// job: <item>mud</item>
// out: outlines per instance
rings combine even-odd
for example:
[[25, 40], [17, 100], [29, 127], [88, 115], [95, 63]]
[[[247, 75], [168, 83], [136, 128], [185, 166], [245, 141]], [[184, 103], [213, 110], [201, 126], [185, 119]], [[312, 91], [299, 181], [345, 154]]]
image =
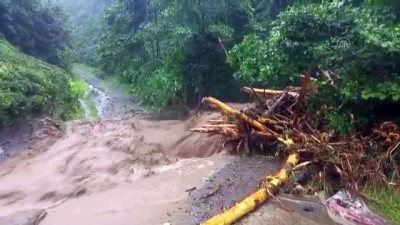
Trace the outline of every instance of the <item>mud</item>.
[[73, 69], [73, 73], [82, 78], [88, 83], [90, 96], [92, 97], [95, 103], [98, 114], [99, 117], [103, 119], [124, 118], [130, 115], [141, 116], [149, 115], [133, 98], [124, 92], [110, 84], [105, 82], [97, 77], [90, 71], [84, 68], [74, 65]]
[[26, 154], [30, 154], [35, 149], [42, 149], [43, 147], [51, 145], [57, 141], [63, 134], [63, 128], [62, 124], [56, 122], [47, 117], [41, 117], [31, 121], [27, 121], [23, 123], [16, 124], [13, 126], [2, 129], [0, 133], [0, 163], [13, 158], [17, 156], [22, 152]]
[[165, 121], [159, 124], [134, 118], [124, 120], [102, 121], [85, 121], [73, 122], [67, 127], [66, 134], [58, 141], [47, 149], [37, 149], [29, 154], [24, 154], [14, 160], [7, 161], [0, 166], [0, 216], [20, 210], [26, 210], [32, 208], [47, 208], [57, 206], [69, 199], [101, 192], [107, 191], [123, 184], [131, 184], [142, 178], [153, 176], [161, 172], [174, 168], [181, 158], [206, 157], [215, 154], [221, 142], [221, 138], [214, 138], [208, 139], [201, 135], [191, 135], [187, 129], [195, 126], [208, 116], [197, 118], [185, 122], [175, 121]]
[[[239, 201], [246, 197], [257, 189], [259, 182], [266, 174], [272, 174], [276, 172], [280, 165], [281, 159], [276, 158], [270, 159], [260, 156], [253, 156], [249, 158], [238, 158], [231, 163], [217, 171], [206, 180], [205, 184], [190, 192], [185, 213], [185, 222], [181, 224], [195, 225], [229, 208]], [[329, 218], [324, 206], [320, 203], [318, 198], [306, 198], [302, 199], [288, 195], [282, 197], [276, 196], [277, 200], [273, 199], [259, 208], [255, 213], [238, 221], [237, 224], [243, 225], [264, 224], [290, 224], [294, 225], [301, 224], [321, 224], [332, 225], [336, 224]]]
[[46, 217], [47, 213], [45, 210], [41, 209], [33, 209], [31, 210], [21, 211], [17, 212], [5, 217], [0, 218], [0, 225], [37, 225]]
[[[256, 190], [260, 180], [266, 174], [273, 174], [279, 166], [279, 164], [275, 159], [269, 160], [258, 157], [253, 157], [251, 158], [241, 158], [223, 168], [211, 176], [203, 186], [191, 192], [188, 202], [189, 207], [188, 208], [189, 217], [187, 223], [189, 225], [195, 225], [226, 209], [227, 209]], [[208, 197], [207, 196], [211, 192], [217, 189], [219, 190], [214, 194]]]
[[203, 182], [214, 170], [222, 167], [227, 163], [231, 161], [231, 157], [225, 155], [217, 154], [210, 158], [202, 159], [184, 159], [163, 168], [163, 171], [144, 179], [139, 179], [132, 183], [121, 184], [114, 189], [103, 192], [83, 196], [79, 198], [72, 199], [57, 207], [48, 210], [48, 215], [40, 225], [96, 225], [100, 224], [105, 225], [161, 225], [170, 222], [175, 225], [187, 225], [183, 221], [181, 215], [174, 214], [175, 218], [172, 222], [170, 218], [172, 211], [179, 212], [179, 208], [184, 207], [188, 194], [185, 190]]
[[[206, 112], [185, 121], [151, 121], [135, 118], [112, 120], [95, 120], [77, 121], [69, 123], [65, 130], [65, 134], [60, 138], [61, 129], [47, 121], [47, 129], [36, 132], [36, 138], [44, 140], [58, 138], [56, 142], [47, 146], [33, 146], [32, 151], [26, 152], [11, 160], [6, 161], [0, 165], [0, 217], [9, 215], [19, 211], [28, 212], [35, 209], [45, 209], [48, 213], [40, 224], [79, 225], [106, 224], [133, 225], [137, 224], [196, 224], [230, 206], [255, 190], [260, 179], [267, 173], [273, 173], [279, 168], [280, 160], [262, 157], [243, 158], [226, 155], [227, 149], [222, 147], [222, 139], [217, 136], [209, 137], [205, 134], [191, 134], [188, 129], [199, 126], [209, 120], [219, 117], [218, 113]], [[261, 220], [271, 216], [267, 205], [267, 212], [256, 217], [250, 216], [250, 222], [245, 219], [238, 224], [258, 224], [251, 221], [255, 219]], [[316, 210], [310, 213], [310, 218], [317, 218], [323, 211]], [[275, 215], [287, 215], [289, 213], [275, 208]], [[296, 213], [303, 222], [309, 222], [301, 213]], [[216, 186], [220, 186], [214, 194], [207, 196]], [[331, 224], [323, 218], [324, 224]], [[257, 213], [263, 212], [262, 206]], [[296, 210], [303, 206], [294, 206]]]

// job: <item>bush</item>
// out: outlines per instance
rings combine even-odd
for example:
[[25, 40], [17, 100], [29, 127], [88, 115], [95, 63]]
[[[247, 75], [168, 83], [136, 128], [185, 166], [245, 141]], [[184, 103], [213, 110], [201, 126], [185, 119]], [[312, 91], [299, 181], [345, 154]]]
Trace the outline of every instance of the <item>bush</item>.
[[[362, 8], [334, 1], [330, 3], [303, 5], [294, 5], [279, 15], [273, 23], [272, 30], [267, 38], [262, 38], [253, 34], [249, 35], [238, 45], [231, 50], [228, 59], [231, 64], [237, 66], [239, 70], [236, 76], [253, 84], [259, 84], [277, 87], [282, 87], [289, 84], [299, 84], [299, 74], [312, 66], [320, 66], [324, 69], [330, 69], [342, 78], [336, 83], [336, 87], [320, 83], [319, 88], [320, 94], [314, 101], [316, 109], [327, 103], [331, 125], [337, 130], [349, 131], [348, 127], [351, 119], [350, 112], [355, 120], [353, 124], [357, 127], [368, 125], [375, 120], [368, 120], [375, 107], [382, 104], [389, 109], [391, 105], [397, 104], [400, 97], [400, 66], [398, 60], [400, 56], [400, 25], [392, 22], [395, 18], [389, 9], [380, 9], [379, 13], [367, 7]], [[347, 48], [337, 48], [341, 39], [351, 45]], [[321, 80], [321, 76], [316, 77]]]
[[23, 54], [9, 44], [4, 39], [0, 38], [0, 126], [10, 124], [19, 119], [27, 119], [31, 116], [43, 113], [48, 113], [63, 119], [68, 118], [68, 106], [77, 103], [70, 94], [68, 74], [64, 71], [56, 67], [40, 61], [32, 57]]
[[63, 67], [68, 68], [69, 64], [72, 60], [72, 53], [70, 35], [67, 27], [68, 21], [68, 17], [60, 7], [49, 2], [39, 1], [2, 1], [0, 4], [0, 31], [10, 43], [18, 48], [25, 53], [41, 59], [49, 63]]

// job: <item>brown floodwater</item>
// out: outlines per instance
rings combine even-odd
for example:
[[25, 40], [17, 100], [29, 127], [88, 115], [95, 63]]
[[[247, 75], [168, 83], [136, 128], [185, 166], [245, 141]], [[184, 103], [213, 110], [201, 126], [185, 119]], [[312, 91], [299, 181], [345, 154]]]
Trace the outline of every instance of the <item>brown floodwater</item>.
[[[264, 158], [242, 158], [228, 155], [222, 145], [221, 137], [188, 132], [188, 129], [199, 126], [208, 120], [220, 116], [212, 111], [184, 121], [153, 121], [136, 118], [113, 120], [92, 120], [71, 122], [62, 136], [52, 128], [39, 140], [49, 145], [31, 145], [29, 151], [22, 151], [21, 155], [0, 164], [0, 216], [5, 216], [16, 212], [34, 209], [46, 209], [48, 214], [40, 224], [49, 225], [102, 225], [183, 224], [187, 225], [196, 224], [232, 205], [254, 191], [259, 181], [264, 175], [276, 172], [279, 168], [280, 160], [268, 160]], [[252, 214], [238, 224], [261, 224], [248, 218], [256, 218], [265, 222], [265, 216], [281, 216], [288, 217], [294, 213], [299, 217], [293, 220], [308, 222], [314, 220], [319, 224], [332, 224], [322, 216], [324, 211], [307, 212], [304, 217], [303, 203], [291, 205], [299, 212], [272, 211], [262, 214]], [[219, 184], [220, 188], [213, 196], [203, 197]], [[49, 138], [53, 142], [45, 142]]]

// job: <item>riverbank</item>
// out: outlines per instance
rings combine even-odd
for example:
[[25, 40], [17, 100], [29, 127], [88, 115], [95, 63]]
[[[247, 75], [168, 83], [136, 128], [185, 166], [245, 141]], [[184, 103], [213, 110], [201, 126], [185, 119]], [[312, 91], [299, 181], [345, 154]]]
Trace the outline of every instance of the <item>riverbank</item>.
[[[101, 89], [105, 93], [111, 93], [116, 90], [118, 93], [115, 98], [118, 99], [122, 98], [125, 99], [129, 99], [130, 94], [128, 90], [128, 86], [126, 84], [125, 86], [118, 80], [114, 76], [114, 79], [110, 78], [110, 77], [106, 80], [102, 80], [95, 74], [100, 74], [102, 73], [94, 68], [90, 67], [81, 64], [79, 65], [75, 65], [75, 68], [77, 68], [79, 73], [84, 74], [85, 80], [92, 83]], [[375, 210], [386, 216], [395, 224], [397, 219], [396, 214], [396, 208], [395, 203], [397, 202], [395, 192], [388, 192], [386, 195], [387, 198], [393, 199], [393, 201], [386, 201], [391, 206], [387, 207], [388, 204], [382, 204], [382, 202], [371, 202], [371, 204]], [[376, 190], [375, 192], [367, 192], [373, 198], [378, 197]], [[127, 100], [122, 100], [123, 103]], [[170, 119], [174, 116], [169, 116]], [[390, 198], [391, 195], [395, 198]], [[121, 114], [126, 113], [125, 111]], [[382, 192], [379, 193], [382, 195]], [[171, 113], [174, 114], [174, 112]]]
[[[230, 149], [223, 146], [221, 137], [205, 138], [205, 134], [193, 134], [187, 130], [211, 120], [218, 118], [220, 114], [213, 112], [203, 112], [202, 114], [185, 121], [168, 120], [164, 121], [152, 121], [134, 117], [123, 119], [114, 119], [70, 122], [68, 128], [62, 136], [44, 135], [42, 141], [57, 138], [55, 142], [48, 145], [32, 146], [30, 151], [23, 151], [20, 156], [0, 164], [0, 203], [1, 207], [0, 216], [20, 214], [43, 219], [40, 224], [79, 225], [109, 225], [117, 223], [121, 225], [152, 224], [190, 224], [204, 219], [217, 209], [220, 210], [220, 199], [224, 199], [223, 206], [226, 207], [253, 190], [257, 181], [267, 173], [278, 169], [279, 162], [254, 158], [242, 158], [227, 154]], [[266, 213], [270, 207], [279, 207], [278, 203], [269, 203], [264, 208], [263, 217], [258, 214], [248, 216], [248, 222], [243, 219], [242, 224], [253, 225], [256, 216], [258, 221], [273, 217], [277, 220], [284, 215], [293, 225], [301, 224], [316, 225], [311, 220], [297, 213], [290, 213], [282, 209], [275, 209], [273, 213]], [[218, 183], [222, 189], [213, 196], [197, 199], [208, 194]], [[35, 217], [41, 209], [47, 211], [45, 218]], [[321, 213], [316, 210], [317, 214], [308, 213], [312, 219]], [[302, 206], [297, 204], [296, 209], [302, 212]], [[210, 211], [210, 207], [214, 207], [214, 211]], [[30, 176], [26, 177], [28, 171]]]
[[[95, 76], [93, 71], [75, 67], [74, 72], [81, 75], [93, 92], [98, 94], [93, 96], [99, 115], [96, 119], [90, 119], [71, 121], [65, 129], [48, 121], [38, 136], [41, 145], [33, 145], [25, 150], [21, 149], [21, 155], [0, 165], [0, 206], [0, 216], [5, 216], [23, 211], [22, 215], [42, 220], [40, 224], [79, 225], [109, 225], [117, 223], [121, 225], [152, 224], [162, 224], [181, 225], [196, 224], [225, 209], [254, 191], [262, 177], [279, 170], [281, 159], [257, 157], [245, 158], [228, 154], [230, 147], [224, 146], [220, 136], [209, 137], [205, 134], [192, 133], [188, 131], [220, 116], [217, 112], [202, 112], [198, 115], [185, 120], [165, 120], [161, 121], [149, 120], [144, 110], [124, 92], [111, 85], [109, 89], [103, 87], [108, 84]], [[267, 223], [297, 225], [335, 224], [329, 217], [324, 206], [318, 199], [302, 198], [285, 195], [279, 195], [272, 201], [265, 204], [255, 212], [240, 220], [237, 224], [248, 225], [263, 224]], [[10, 225], [9, 219], [4, 222], [0, 217], [0, 225]], [[233, 108], [241, 106], [233, 104]]]

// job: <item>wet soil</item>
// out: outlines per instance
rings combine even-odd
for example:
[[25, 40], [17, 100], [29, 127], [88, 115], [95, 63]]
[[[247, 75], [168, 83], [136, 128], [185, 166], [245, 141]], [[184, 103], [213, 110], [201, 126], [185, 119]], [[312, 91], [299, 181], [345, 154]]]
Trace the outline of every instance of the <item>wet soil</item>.
[[113, 84], [107, 83], [99, 78], [89, 70], [76, 65], [74, 65], [73, 69], [73, 73], [80, 77], [82, 77], [89, 86], [89, 93], [93, 99], [95, 103], [99, 118], [104, 119], [121, 118], [125, 118], [131, 115], [139, 116], [143, 116], [148, 114], [131, 96], [119, 89], [113, 86]]
[[21, 211], [17, 212], [5, 217], [0, 218], [0, 224], [9, 225], [37, 225], [46, 217], [47, 213], [44, 209], [33, 209], [31, 210]]
[[192, 134], [187, 130], [214, 116], [210, 115], [184, 122], [178, 121], [167, 121], [157, 124], [153, 122], [134, 118], [122, 120], [96, 121], [84, 121], [72, 122], [67, 129], [66, 134], [55, 143], [42, 149], [35, 149], [29, 154], [25, 153], [18, 157], [0, 164], [0, 215], [5, 215], [16, 210], [26, 210], [32, 208], [44, 208], [53, 207], [65, 202], [66, 200], [109, 190], [121, 185], [133, 183], [141, 179], [158, 174], [166, 170], [173, 169], [183, 158], [194, 159], [198, 157], [205, 158], [213, 155], [218, 151], [221, 140], [220, 136], [208, 139], [202, 134]]
[[[189, 196], [188, 205], [189, 205], [187, 210], [190, 215], [187, 222], [188, 225], [195, 225], [228, 208], [255, 191], [261, 179], [266, 174], [273, 174], [279, 166], [279, 164], [275, 159], [269, 160], [258, 157], [252, 157], [250, 158], [240, 158], [215, 173], [207, 179], [206, 183], [201, 187], [191, 192]], [[214, 192], [215, 190], [215, 194], [208, 196]]]
[[54, 144], [63, 134], [63, 125], [54, 121], [49, 118], [44, 116], [44, 117], [37, 118], [31, 121], [27, 121], [23, 123], [16, 124], [10, 127], [6, 127], [0, 131], [0, 163], [11, 159], [17, 156], [23, 152], [30, 154], [34, 149], [41, 149], [47, 146]]
[[[257, 190], [260, 180], [267, 175], [276, 173], [280, 165], [281, 159], [276, 158], [270, 159], [260, 156], [255, 156], [243, 158], [236, 158], [233, 162], [218, 170], [206, 180], [204, 184], [189, 192], [189, 196], [185, 210], [185, 222], [181, 224], [195, 225], [206, 220], [216, 214], [228, 209], [236, 203]], [[280, 201], [274, 200], [270, 201], [262, 206], [254, 213], [238, 221], [237, 224], [247, 225], [262, 224], [321, 224], [332, 225], [336, 224], [329, 218], [324, 206], [320, 203], [318, 198], [306, 198], [302, 199], [288, 195], [281, 198], [277, 197]]]

